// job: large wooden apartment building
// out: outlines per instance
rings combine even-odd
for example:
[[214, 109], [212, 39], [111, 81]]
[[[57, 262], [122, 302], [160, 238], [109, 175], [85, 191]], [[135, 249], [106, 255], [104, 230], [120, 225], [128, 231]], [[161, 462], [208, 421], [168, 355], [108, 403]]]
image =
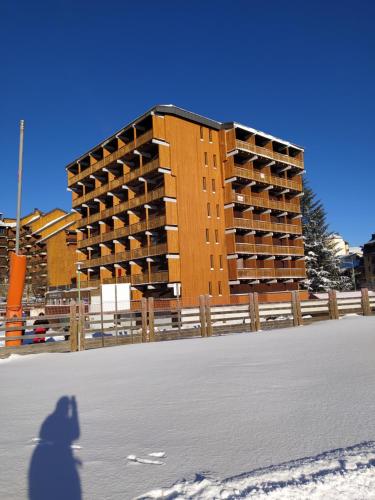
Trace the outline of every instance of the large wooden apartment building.
[[72, 191], [72, 208], [80, 214], [78, 222], [78, 258], [81, 262], [82, 278], [93, 284], [121, 282], [130, 284], [133, 300], [143, 296], [172, 297], [178, 294], [187, 300], [202, 294], [208, 294], [228, 300], [229, 295], [247, 293], [251, 291], [272, 292], [298, 289], [301, 281], [305, 279], [300, 207], [303, 167], [303, 148], [238, 123], [222, 123], [170, 105], [155, 107], [68, 165], [68, 189]]

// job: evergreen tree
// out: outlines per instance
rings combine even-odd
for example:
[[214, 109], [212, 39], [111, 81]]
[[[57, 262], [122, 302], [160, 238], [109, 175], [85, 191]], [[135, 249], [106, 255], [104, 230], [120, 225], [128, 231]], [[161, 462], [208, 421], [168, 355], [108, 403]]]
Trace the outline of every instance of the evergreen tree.
[[343, 290], [351, 289], [350, 278], [340, 273], [339, 259], [330, 236], [326, 219], [326, 213], [322, 203], [317, 197], [306, 181], [304, 179], [304, 195], [301, 201], [303, 234], [304, 238], [307, 279], [307, 290], [315, 292], [323, 292], [330, 289]]

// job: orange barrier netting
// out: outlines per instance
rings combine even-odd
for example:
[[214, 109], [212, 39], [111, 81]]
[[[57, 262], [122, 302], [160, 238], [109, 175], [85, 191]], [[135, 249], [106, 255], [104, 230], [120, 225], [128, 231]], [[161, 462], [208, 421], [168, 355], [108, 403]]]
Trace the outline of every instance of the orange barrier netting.
[[[27, 257], [23, 255], [18, 255], [14, 253], [10, 253], [10, 270], [7, 302], [6, 317], [7, 319], [16, 318], [22, 318], [22, 298], [24, 289]], [[6, 332], [6, 337], [15, 337], [22, 336], [22, 328], [21, 330]], [[17, 346], [22, 344], [22, 339], [18, 340], [6, 340], [6, 346]], [[22, 322], [18, 321], [6, 323], [7, 327], [22, 327]]]

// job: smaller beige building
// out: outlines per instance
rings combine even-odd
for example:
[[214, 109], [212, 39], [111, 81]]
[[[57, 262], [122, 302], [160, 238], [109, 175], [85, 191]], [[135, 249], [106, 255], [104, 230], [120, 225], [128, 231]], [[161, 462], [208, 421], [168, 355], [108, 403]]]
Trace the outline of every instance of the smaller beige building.
[[347, 241], [345, 241], [341, 235], [337, 233], [334, 233], [329, 236], [329, 241], [331, 241], [333, 246], [336, 250], [337, 254], [337, 256], [341, 257], [342, 256], [348, 255], [349, 251], [349, 245]]

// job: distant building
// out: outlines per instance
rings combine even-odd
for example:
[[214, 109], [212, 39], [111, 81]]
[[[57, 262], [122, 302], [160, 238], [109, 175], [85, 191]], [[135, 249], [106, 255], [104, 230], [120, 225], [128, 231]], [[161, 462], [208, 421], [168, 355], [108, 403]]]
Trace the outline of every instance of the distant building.
[[[75, 282], [76, 242], [75, 224], [77, 219], [77, 214], [69, 213], [57, 208], [45, 214], [37, 209], [21, 219], [20, 240], [20, 253], [27, 256], [27, 265], [25, 287], [26, 296], [44, 297], [49, 287], [68, 286]], [[15, 222], [8, 229], [8, 252], [14, 251], [16, 231]], [[9, 274], [8, 262], [5, 271], [5, 282]]]
[[343, 273], [345, 273], [353, 282], [353, 286], [356, 290], [367, 285], [364, 284], [366, 283], [364, 267], [364, 262], [362, 250], [358, 247], [357, 251], [355, 246], [351, 248], [355, 250], [350, 252], [346, 255], [340, 256], [340, 267]]
[[348, 242], [344, 240], [340, 234], [336, 233], [332, 233], [329, 237], [329, 241], [331, 241], [333, 247], [336, 251], [337, 256], [343, 256], [348, 254], [349, 252], [349, 246]]
[[6, 285], [8, 280], [9, 268], [9, 253], [11, 248], [13, 248], [12, 237], [12, 230], [15, 226], [15, 220], [13, 219], [4, 218], [2, 213], [0, 216], [0, 288], [1, 286], [0, 292], [1, 296], [5, 294], [5, 290], [4, 285]]
[[363, 253], [365, 273], [366, 283], [367, 286], [372, 289], [375, 289], [375, 234], [372, 234], [372, 237], [370, 241], [366, 243], [363, 247]]

